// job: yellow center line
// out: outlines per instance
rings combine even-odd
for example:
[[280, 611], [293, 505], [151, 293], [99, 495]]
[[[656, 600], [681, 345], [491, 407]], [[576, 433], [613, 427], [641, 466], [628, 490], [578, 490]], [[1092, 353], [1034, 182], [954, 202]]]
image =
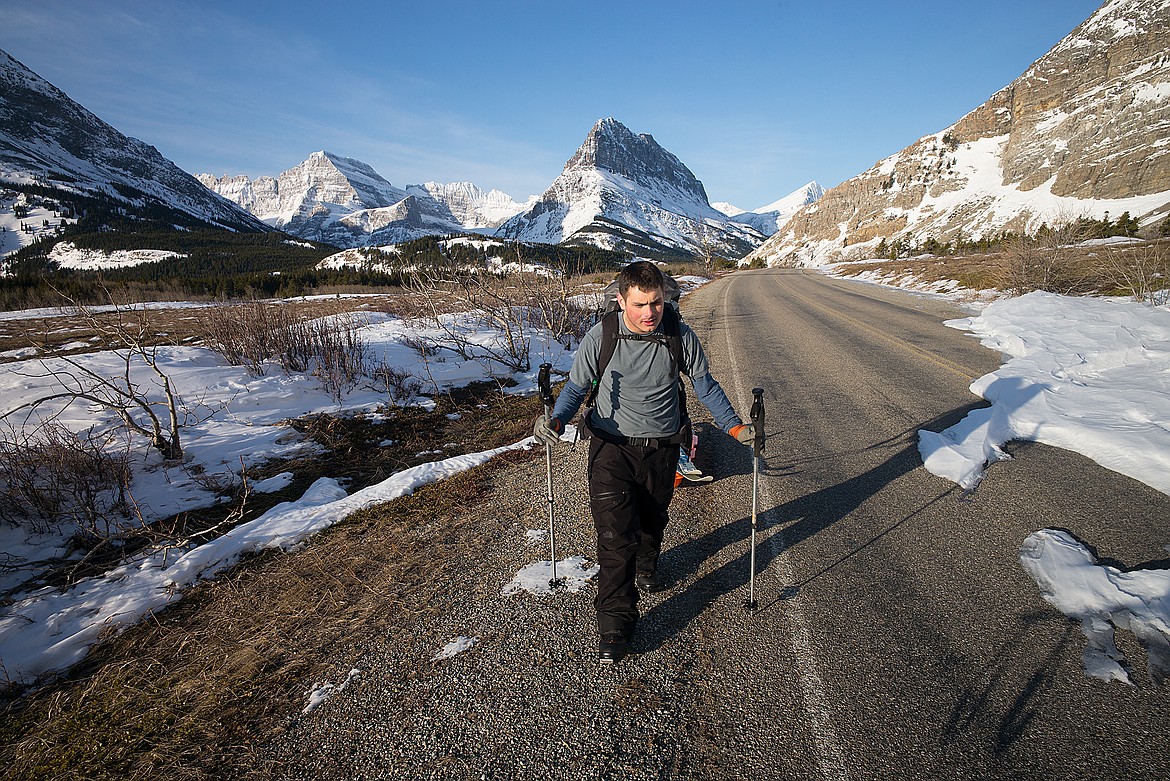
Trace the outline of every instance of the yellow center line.
[[784, 288], [788, 294], [809, 306], [827, 314], [845, 321], [864, 331], [881, 338], [898, 347], [903, 348], [969, 381], [977, 380], [982, 374], [957, 363], [872, 326], [862, 320], [795, 292], [790, 285], [784, 284]]

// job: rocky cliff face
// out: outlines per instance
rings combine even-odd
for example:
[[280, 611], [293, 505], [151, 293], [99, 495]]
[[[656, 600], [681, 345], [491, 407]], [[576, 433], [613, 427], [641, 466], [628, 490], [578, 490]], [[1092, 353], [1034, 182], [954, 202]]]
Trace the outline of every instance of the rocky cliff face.
[[946, 130], [927, 136], [828, 192], [818, 202], [799, 211], [776, 235], [752, 254], [773, 263], [810, 264], [868, 254], [881, 239], [903, 239], [914, 246], [932, 237], [940, 241], [987, 236], [1004, 230], [1031, 231], [1044, 222], [1129, 212], [1148, 221], [1162, 218], [1170, 203], [1170, 0], [1111, 0], [1009, 85]]
[[634, 251], [701, 254], [706, 247], [738, 258], [763, 241], [763, 235], [749, 226], [736, 223], [710, 206], [703, 185], [677, 157], [663, 148], [648, 134], [635, 134], [613, 118], [598, 120], [577, 152], [567, 161], [560, 175], [528, 211], [509, 220], [496, 231], [499, 237], [545, 243], [586, 243], [607, 248]]
[[516, 202], [504, 192], [494, 189], [486, 193], [473, 183], [467, 182], [446, 183], [427, 182], [421, 185], [412, 185], [407, 188], [407, 192], [416, 193], [442, 203], [452, 214], [456, 220], [468, 229], [497, 227], [508, 219], [525, 210], [525, 205]]

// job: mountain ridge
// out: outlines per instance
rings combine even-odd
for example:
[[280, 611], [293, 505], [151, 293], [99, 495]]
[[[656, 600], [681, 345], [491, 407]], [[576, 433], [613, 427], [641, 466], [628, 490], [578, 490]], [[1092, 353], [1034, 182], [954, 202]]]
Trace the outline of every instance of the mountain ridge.
[[764, 206], [748, 211], [726, 203], [711, 204], [734, 221], [749, 225], [767, 236], [773, 235], [802, 207], [816, 202], [824, 193], [824, 189], [815, 181], [811, 181], [795, 191]]
[[0, 50], [0, 181], [14, 187], [51, 184], [54, 189], [91, 197], [98, 197], [131, 209], [173, 209], [204, 224], [235, 230], [266, 231], [270, 229], [233, 203], [207, 191], [196, 179], [162, 156], [154, 146], [124, 135], [4, 51]]
[[407, 185], [404, 189], [395, 186], [364, 162], [322, 150], [311, 153], [306, 160], [274, 177], [263, 176], [252, 179], [242, 176], [199, 174], [197, 178], [207, 187], [242, 206], [266, 223], [302, 238], [330, 243], [343, 248], [390, 244], [433, 235], [489, 230], [524, 207], [497, 189], [486, 193], [472, 183]]
[[780, 231], [750, 255], [771, 264], [810, 265], [871, 255], [881, 241], [919, 245], [931, 238], [940, 242], [1034, 231], [1044, 223], [1127, 212], [1150, 223], [1170, 211], [1170, 150], [1164, 142], [1170, 135], [1170, 63], [1163, 53], [1170, 48], [1170, 0], [1109, 0], [1011, 83], [945, 129], [924, 137], [829, 191], [814, 204], [801, 208]]

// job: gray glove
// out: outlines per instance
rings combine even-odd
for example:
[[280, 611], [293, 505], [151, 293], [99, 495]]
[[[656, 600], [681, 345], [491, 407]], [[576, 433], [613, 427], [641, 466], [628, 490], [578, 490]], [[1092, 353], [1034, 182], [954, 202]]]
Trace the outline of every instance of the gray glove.
[[534, 437], [540, 442], [547, 445], [557, 445], [561, 440], [561, 435], [564, 430], [564, 424], [558, 419], [542, 415], [536, 420], [534, 428]]
[[746, 444], [751, 444], [755, 437], [755, 430], [753, 424], [741, 424], [731, 428], [729, 433], [733, 436], [740, 442]]

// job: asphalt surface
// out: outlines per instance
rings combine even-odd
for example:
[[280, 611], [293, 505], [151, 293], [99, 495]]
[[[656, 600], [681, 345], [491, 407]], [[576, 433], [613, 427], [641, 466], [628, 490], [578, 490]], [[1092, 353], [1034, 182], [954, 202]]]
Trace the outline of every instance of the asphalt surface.
[[[702, 439], [697, 463], [717, 480], [677, 490], [661, 568], [670, 588], [645, 598], [633, 655], [612, 668], [598, 666], [591, 588], [575, 594], [502, 596], [501, 589], [523, 565], [548, 557], [547, 544], [526, 542], [526, 530], [545, 527], [545, 464], [542, 458], [498, 472], [493, 502], [466, 510], [477, 521], [458, 575], [441, 594], [419, 595], [441, 615], [398, 637], [370, 638], [356, 657], [335, 659], [338, 683], [359, 669], [355, 682], [309, 714], [293, 716], [283, 737], [266, 751], [285, 779], [477, 778], [862, 779], [902, 778], [1163, 779], [1170, 777], [1170, 703], [1167, 690], [1146, 676], [1145, 652], [1125, 631], [1117, 634], [1138, 685], [1108, 684], [1083, 675], [1080, 627], [1046, 604], [1017, 558], [1027, 534], [1045, 527], [1069, 528], [1114, 567], [1168, 566], [1170, 498], [1072, 453], [1036, 445], [1011, 445], [1013, 460], [995, 464], [973, 495], [924, 471], [917, 450], [917, 430], [947, 428], [980, 402], [967, 388], [973, 379], [1000, 366], [1000, 357], [942, 321], [965, 314], [941, 302], [801, 271], [777, 269], [733, 274], [687, 296], [683, 315], [703, 340], [716, 377], [745, 417], [756, 386], [764, 388], [769, 439], [760, 470], [755, 612], [747, 609], [753, 473], [751, 451], [705, 423], [705, 410], [691, 402]], [[555, 449], [558, 554], [592, 556], [595, 542], [587, 507], [583, 445]], [[437, 650], [457, 636], [478, 637], [477, 645], [449, 660], [432, 661]]]

